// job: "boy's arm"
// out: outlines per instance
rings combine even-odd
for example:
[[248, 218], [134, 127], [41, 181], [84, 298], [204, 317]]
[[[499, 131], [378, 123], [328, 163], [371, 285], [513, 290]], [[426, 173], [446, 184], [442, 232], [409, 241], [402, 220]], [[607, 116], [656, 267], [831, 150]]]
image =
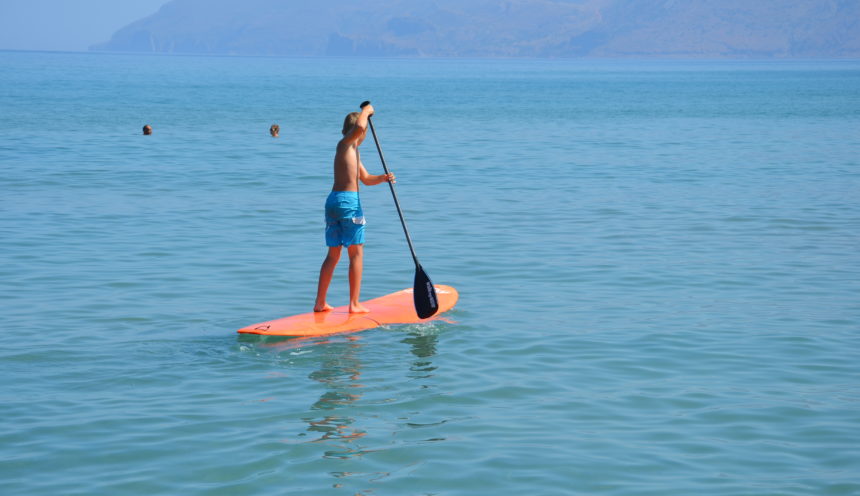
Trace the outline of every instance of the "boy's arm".
[[346, 144], [353, 145], [357, 145], [358, 141], [365, 133], [368, 126], [368, 119], [374, 112], [373, 106], [369, 104], [362, 108], [356, 124], [342, 140]]
[[368, 186], [376, 185], [387, 181], [396, 182], [395, 177], [393, 173], [377, 175], [372, 175], [368, 173], [361, 162], [359, 157], [359, 177], [362, 183]]

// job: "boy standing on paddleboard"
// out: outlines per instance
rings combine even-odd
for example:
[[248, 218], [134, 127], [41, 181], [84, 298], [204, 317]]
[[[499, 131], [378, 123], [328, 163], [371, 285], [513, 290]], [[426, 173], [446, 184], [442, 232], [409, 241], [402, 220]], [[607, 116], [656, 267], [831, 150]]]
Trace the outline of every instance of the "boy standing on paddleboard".
[[371, 175], [367, 172], [360, 159], [358, 148], [365, 139], [369, 118], [375, 110], [369, 103], [359, 112], [352, 112], [346, 116], [342, 130], [343, 138], [338, 142], [334, 162], [334, 183], [325, 205], [325, 215], [326, 225], [325, 236], [328, 252], [320, 270], [317, 295], [314, 308], [315, 312], [330, 311], [333, 307], [326, 302], [327, 291], [341, 254], [342, 247], [346, 245], [350, 261], [349, 272], [350, 299], [349, 304], [349, 313], [365, 313], [370, 311], [359, 302], [363, 263], [363, 252], [365, 221], [359, 198], [358, 180], [368, 186], [396, 180], [393, 174]]

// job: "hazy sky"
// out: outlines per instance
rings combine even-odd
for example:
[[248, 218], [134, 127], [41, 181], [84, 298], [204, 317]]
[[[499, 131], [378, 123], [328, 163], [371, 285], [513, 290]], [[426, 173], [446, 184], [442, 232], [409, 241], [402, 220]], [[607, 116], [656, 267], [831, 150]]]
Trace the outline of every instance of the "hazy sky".
[[108, 40], [114, 32], [131, 22], [154, 13], [169, 0], [0, 0], [0, 49], [86, 51], [90, 45]]

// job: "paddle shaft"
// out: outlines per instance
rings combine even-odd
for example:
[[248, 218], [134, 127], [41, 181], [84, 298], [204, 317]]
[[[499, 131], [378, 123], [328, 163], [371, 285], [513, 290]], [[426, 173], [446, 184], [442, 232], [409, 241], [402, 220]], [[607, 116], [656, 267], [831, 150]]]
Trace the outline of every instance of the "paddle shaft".
[[[407, 241], [416, 268], [413, 289], [413, 299], [415, 306], [416, 313], [420, 319], [428, 318], [438, 312], [439, 306], [435, 288], [418, 261], [406, 223], [399, 202], [393, 182], [389, 181], [388, 182], [394, 201]], [[368, 124], [370, 128], [386, 175], [390, 174], [370, 116], [368, 116]], [[360, 107], [364, 108], [370, 102], [363, 102]]]
[[[420, 264], [417, 258], [401, 207], [399, 203], [394, 184], [393, 182], [389, 181], [388, 182], [394, 201], [405, 235], [410, 251], [416, 267], [420, 267]], [[387, 167], [383, 153], [380, 145], [370, 116], [368, 118], [368, 122], [376, 147], [378, 151], [385, 174], [390, 174], [389, 170]]]

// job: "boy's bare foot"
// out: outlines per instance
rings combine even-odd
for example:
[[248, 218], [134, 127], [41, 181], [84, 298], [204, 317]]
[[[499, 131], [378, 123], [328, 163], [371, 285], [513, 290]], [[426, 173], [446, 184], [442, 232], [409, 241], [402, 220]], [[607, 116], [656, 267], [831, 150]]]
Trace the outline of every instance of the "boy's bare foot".
[[371, 311], [370, 310], [359, 303], [355, 304], [350, 304], [349, 307], [349, 313], [368, 313]]
[[324, 312], [332, 310], [335, 308], [325, 302], [322, 306], [316, 305], [314, 308], [314, 312]]

